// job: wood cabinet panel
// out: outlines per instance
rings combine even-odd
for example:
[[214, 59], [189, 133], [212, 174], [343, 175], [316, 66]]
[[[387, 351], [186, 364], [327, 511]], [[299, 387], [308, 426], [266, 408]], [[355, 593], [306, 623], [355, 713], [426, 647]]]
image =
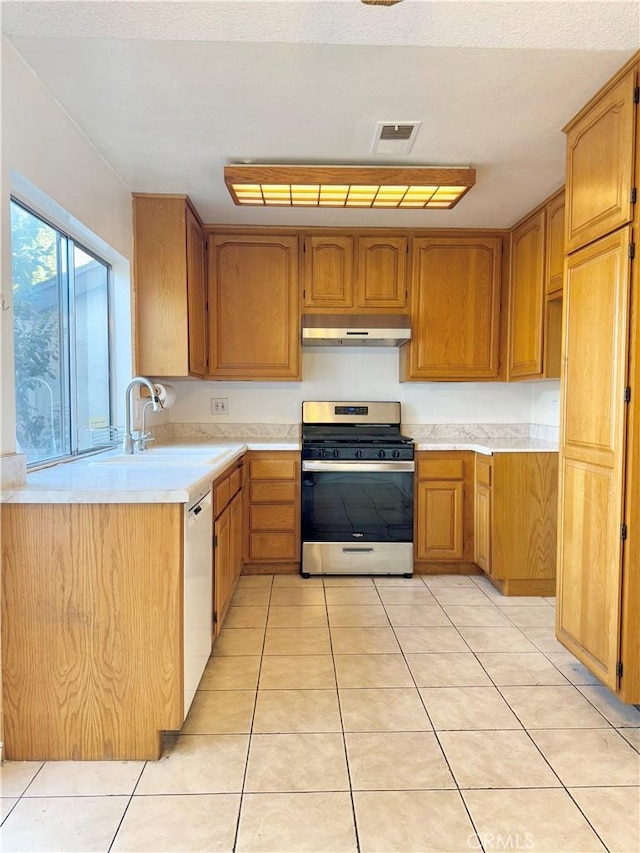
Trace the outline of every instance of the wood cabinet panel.
[[633, 216], [631, 193], [633, 186], [635, 104], [634, 89], [637, 84], [637, 72], [634, 67], [615, 85], [602, 95], [586, 113], [581, 114], [567, 129], [567, 174], [566, 250], [571, 252], [630, 222]]
[[544, 273], [545, 269], [545, 232], [546, 214], [544, 208], [521, 224], [511, 235], [511, 249], [509, 343], [508, 379], [541, 377], [543, 372]]
[[3, 505], [1, 509], [2, 537], [2, 635], [5, 757], [15, 760], [95, 760], [158, 759], [163, 730], [179, 729], [183, 719], [182, 655], [183, 581], [182, 574], [183, 504], [75, 504]]
[[408, 237], [359, 236], [358, 241], [358, 274], [356, 307], [363, 309], [405, 309], [407, 301], [407, 263]]
[[491, 554], [491, 491], [489, 487], [476, 481], [475, 496], [474, 535], [474, 562], [488, 574], [492, 575]]
[[418, 482], [417, 495], [419, 510], [419, 519], [417, 527], [417, 539], [416, 556], [418, 560], [463, 560], [463, 501], [464, 489], [462, 481], [455, 481], [438, 480]]
[[566, 452], [570, 447], [572, 454], [589, 453], [588, 461], [612, 466], [614, 456], [620, 453], [623, 440], [624, 405], [622, 400], [626, 379], [629, 338], [629, 303], [630, 263], [628, 255], [630, 232], [628, 228], [599, 241], [568, 258], [565, 291], [564, 330], [564, 349], [565, 375], [563, 387], [563, 433], [561, 437]]
[[214, 617], [218, 633], [222, 626], [234, 591], [231, 540], [231, 511], [228, 505], [215, 521], [214, 526], [214, 570], [215, 574], [214, 591]]
[[325, 236], [308, 236], [305, 240], [305, 288], [304, 304], [306, 308], [348, 308], [353, 306], [354, 298], [354, 238], [350, 236], [327, 235]]
[[491, 457], [484, 457], [478, 454], [476, 454], [475, 469], [476, 482], [491, 487], [491, 482], [492, 464]]
[[556, 571], [558, 481], [558, 453], [498, 453], [493, 456], [491, 496], [491, 565], [493, 577], [498, 579], [531, 580], [555, 579]]
[[137, 372], [144, 375], [178, 377], [192, 375], [203, 377], [205, 370], [205, 345], [204, 242], [200, 225], [185, 196], [160, 196], [136, 194], [133, 198], [134, 228], [134, 266], [136, 319], [135, 328], [135, 360]]
[[188, 310], [188, 341], [189, 369], [192, 374], [203, 376], [208, 372], [208, 319], [204, 236], [201, 226], [191, 209], [187, 205], [186, 213], [187, 294]]
[[284, 452], [276, 452], [257, 458], [251, 458], [249, 464], [250, 477], [251, 481], [258, 480], [297, 480], [299, 468], [299, 454], [291, 455]]
[[249, 537], [249, 559], [256, 562], [269, 561], [277, 561], [300, 562], [300, 548], [299, 537], [294, 533], [280, 533], [250, 532]]
[[499, 370], [499, 348], [502, 240], [498, 238], [470, 236], [413, 238], [412, 286], [411, 309], [413, 339], [400, 350], [401, 378], [405, 380], [446, 380], [497, 379]]
[[561, 292], [563, 284], [564, 258], [564, 248], [565, 230], [564, 226], [565, 206], [565, 196], [564, 190], [549, 201], [546, 207], [545, 273], [545, 293], [549, 294]]
[[250, 453], [248, 462], [249, 480], [245, 514], [247, 531], [246, 540], [246, 561], [249, 571], [267, 567], [276, 563], [285, 564], [300, 563], [300, 453], [291, 451], [260, 451]]
[[230, 482], [229, 477], [225, 477], [222, 481], [217, 484], [214, 489], [213, 500], [213, 512], [214, 518], [217, 518], [223, 511], [229, 502], [231, 495]]
[[210, 352], [209, 363], [210, 377], [217, 379], [300, 380], [300, 322], [298, 304], [298, 240], [292, 236], [211, 235], [209, 239], [210, 307]]
[[296, 502], [297, 487], [295, 482], [252, 482], [250, 486], [250, 500], [252, 504], [261, 503], [286, 502]]
[[261, 504], [250, 507], [250, 530], [295, 530], [297, 522], [296, 513], [297, 508], [295, 504]]
[[418, 458], [417, 467], [417, 475], [419, 480], [426, 479], [434, 479], [455, 480], [464, 478], [464, 470], [465, 464], [463, 458], [451, 458], [445, 457], [439, 458], [439, 452], [434, 452], [427, 458]]
[[557, 615], [557, 638], [610, 688], [616, 691], [619, 678], [616, 671], [620, 648], [622, 604], [622, 542], [619, 529], [624, 519], [625, 445], [626, 415], [624, 397], [628, 369], [630, 264], [628, 253], [631, 228], [624, 228], [571, 255], [566, 261], [564, 327], [560, 468], [559, 565]]

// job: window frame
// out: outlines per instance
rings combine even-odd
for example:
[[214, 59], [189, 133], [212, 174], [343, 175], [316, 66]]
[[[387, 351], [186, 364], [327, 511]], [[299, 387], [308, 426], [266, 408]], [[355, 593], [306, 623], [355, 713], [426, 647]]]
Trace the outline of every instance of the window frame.
[[[108, 369], [107, 378], [109, 413], [109, 431], [114, 428], [112, 423], [116, 409], [114, 382], [115, 336], [114, 329], [114, 296], [113, 265], [96, 252], [55, 222], [12, 192], [9, 197], [10, 207], [14, 204], [56, 232], [60, 262], [57, 273], [59, 280], [58, 323], [61, 345], [60, 355], [62, 376], [60, 405], [63, 413], [68, 411], [68, 417], [64, 417], [65, 429], [69, 438], [70, 452], [27, 463], [27, 470], [32, 471], [100, 453], [115, 446], [117, 441], [110, 441], [86, 450], [78, 450], [77, 350], [75, 313], [77, 293], [74, 247], [104, 266], [106, 273], [107, 328]], [[10, 223], [10, 254], [13, 255], [12, 227]]]

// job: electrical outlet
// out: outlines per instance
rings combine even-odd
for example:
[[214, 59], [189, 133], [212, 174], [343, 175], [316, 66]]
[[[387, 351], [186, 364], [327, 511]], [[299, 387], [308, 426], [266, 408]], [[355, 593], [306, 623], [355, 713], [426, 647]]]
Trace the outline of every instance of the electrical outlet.
[[229, 410], [227, 398], [211, 398], [211, 414], [216, 416], [221, 415], [227, 415]]

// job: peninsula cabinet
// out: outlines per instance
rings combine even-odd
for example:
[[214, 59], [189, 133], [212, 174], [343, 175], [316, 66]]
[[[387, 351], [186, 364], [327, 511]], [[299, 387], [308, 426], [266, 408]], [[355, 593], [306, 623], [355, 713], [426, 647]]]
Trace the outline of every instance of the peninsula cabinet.
[[417, 453], [416, 462], [415, 531], [415, 559], [417, 571], [431, 572], [439, 570], [451, 572], [473, 570], [473, 495], [474, 453], [469, 451], [425, 451]]
[[244, 469], [243, 460], [239, 460], [213, 483], [214, 544], [213, 561], [213, 617], [215, 636], [219, 635], [242, 569], [243, 533], [243, 494], [242, 490]]
[[554, 595], [556, 587], [556, 543], [558, 487], [558, 454], [545, 452], [515, 453], [505, 452], [486, 456], [476, 453], [474, 547], [476, 564], [485, 571], [495, 586], [505, 595]]
[[301, 546], [300, 541], [300, 463], [301, 454], [296, 451], [251, 451], [246, 455], [248, 474], [248, 487], [245, 498], [245, 524], [246, 528], [244, 566], [245, 573], [269, 573], [274, 571], [291, 572], [299, 571]]
[[226, 380], [293, 381], [301, 379], [298, 261], [298, 237], [289, 235], [214, 234], [209, 237], [209, 378]]
[[201, 223], [187, 196], [133, 194], [134, 247], [134, 284], [136, 313], [135, 360], [137, 372], [144, 375], [175, 377], [204, 377], [207, 372], [207, 316], [205, 274], [205, 246]]
[[502, 237], [469, 234], [448, 237], [414, 237], [412, 245], [411, 322], [413, 339], [400, 350], [400, 380], [467, 381], [499, 379], [499, 351], [501, 292]]
[[305, 235], [303, 248], [304, 260], [304, 279], [303, 290], [304, 310], [311, 313], [332, 311], [336, 313], [405, 313], [407, 309], [407, 269], [408, 237], [404, 235], [331, 234], [323, 235]]
[[2, 505], [2, 616], [3, 694], [5, 756], [12, 760], [98, 760], [157, 759], [160, 755], [162, 731], [180, 729], [184, 720], [183, 655], [183, 530], [185, 511], [184, 504], [6, 504]]
[[640, 59], [638, 52], [567, 126], [567, 216], [561, 393], [557, 634], [559, 641], [624, 702], [640, 703], [640, 529], [638, 522], [640, 502], [640, 278], [637, 259], [640, 230], [640, 211], [631, 202], [631, 189], [640, 183], [640, 112], [637, 106]]

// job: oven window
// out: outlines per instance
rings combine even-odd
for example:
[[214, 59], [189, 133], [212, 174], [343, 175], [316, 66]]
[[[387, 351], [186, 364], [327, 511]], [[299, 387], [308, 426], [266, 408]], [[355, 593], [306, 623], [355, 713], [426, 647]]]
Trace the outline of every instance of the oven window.
[[358, 472], [302, 472], [302, 540], [308, 542], [413, 542], [413, 472], [362, 473]]

